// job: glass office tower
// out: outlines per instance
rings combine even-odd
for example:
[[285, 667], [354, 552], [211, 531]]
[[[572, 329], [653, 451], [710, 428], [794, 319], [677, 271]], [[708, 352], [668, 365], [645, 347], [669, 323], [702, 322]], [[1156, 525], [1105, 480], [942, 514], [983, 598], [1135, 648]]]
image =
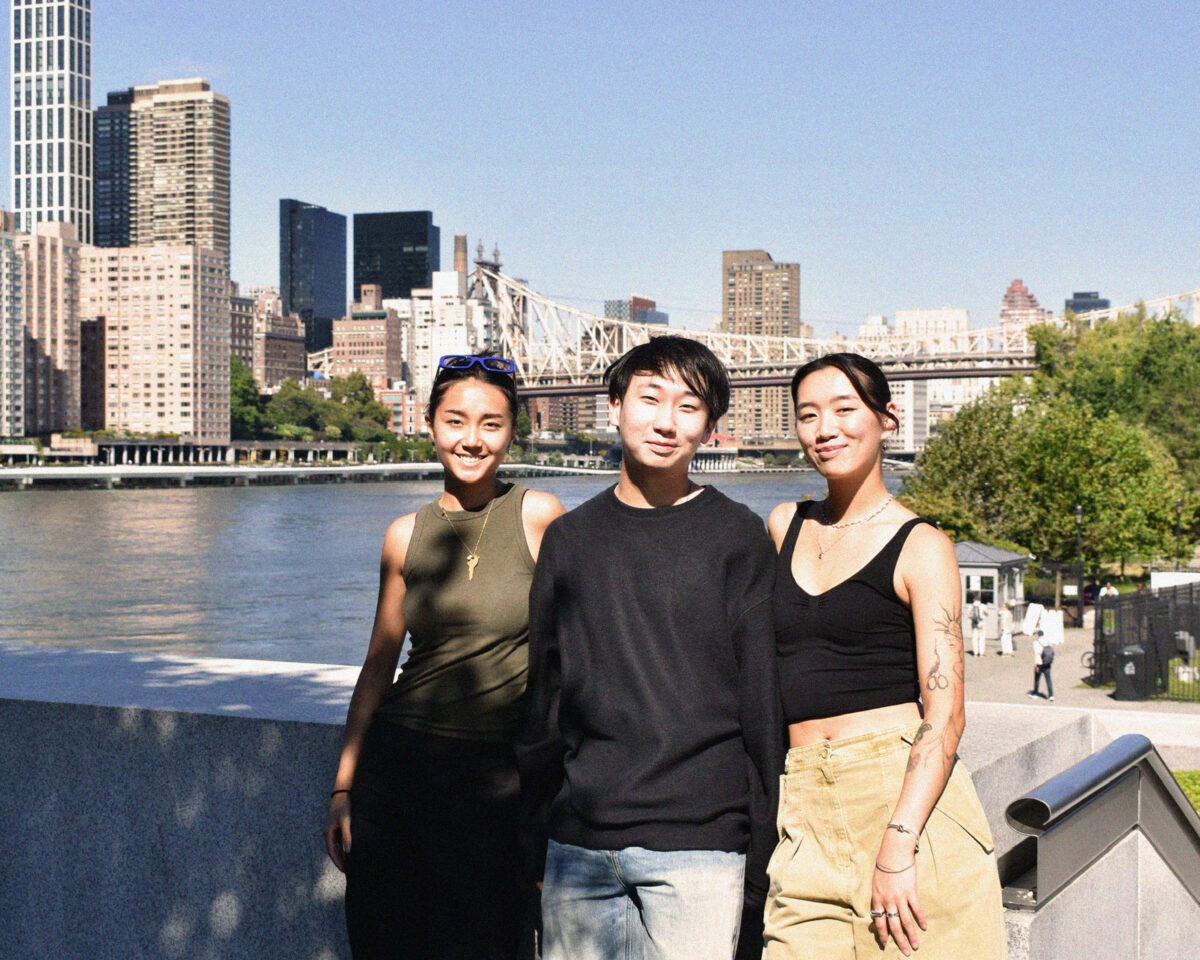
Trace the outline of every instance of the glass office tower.
[[409, 298], [413, 288], [428, 288], [432, 282], [432, 273], [440, 269], [440, 229], [433, 224], [431, 211], [354, 214], [354, 241], [352, 298], [356, 298], [364, 284], [375, 284], [381, 286], [383, 299]]
[[314, 352], [332, 346], [332, 320], [344, 317], [346, 309], [347, 218], [318, 205], [291, 199], [281, 199], [279, 211], [280, 238], [279, 283], [283, 314], [297, 314], [305, 323], [306, 352]]

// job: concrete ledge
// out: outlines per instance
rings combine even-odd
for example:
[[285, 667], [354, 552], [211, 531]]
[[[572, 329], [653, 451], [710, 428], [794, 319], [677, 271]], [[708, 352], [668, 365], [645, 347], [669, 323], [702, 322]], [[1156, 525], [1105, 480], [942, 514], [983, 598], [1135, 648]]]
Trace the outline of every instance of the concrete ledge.
[[0, 812], [10, 852], [0, 876], [0, 954], [8, 960], [92, 960], [97, 957], [221, 960], [323, 959], [348, 958], [342, 915], [343, 878], [329, 863], [319, 836], [355, 668], [206, 660], [2, 646], [0, 652], [0, 768], [6, 772], [0, 794]]
[[[357, 667], [207, 659], [0, 645], [0, 812], [10, 852], [0, 876], [0, 954], [7, 960], [92, 960], [97, 957], [221, 960], [333, 960], [348, 957], [342, 913], [343, 879], [327, 860], [319, 833]], [[1002, 862], [1021, 839], [1003, 820], [1006, 803], [1125, 732], [1139, 732], [1187, 750], [1200, 734], [1193, 717], [971, 702], [961, 756], [973, 774]], [[1010, 911], [1008, 921], [1012, 957], [1048, 956], [1038, 938], [1057, 938], [1051, 927]], [[1154, 858], [1137, 849], [1141, 902], [1160, 896], [1174, 902]], [[1124, 870], [1133, 862], [1124, 846], [1102, 862]], [[1062, 922], [1081, 924], [1096, 911], [1082, 906]], [[1165, 921], [1155, 914], [1141, 918], [1150, 928]], [[1079, 889], [1103, 890], [1090, 880]]]

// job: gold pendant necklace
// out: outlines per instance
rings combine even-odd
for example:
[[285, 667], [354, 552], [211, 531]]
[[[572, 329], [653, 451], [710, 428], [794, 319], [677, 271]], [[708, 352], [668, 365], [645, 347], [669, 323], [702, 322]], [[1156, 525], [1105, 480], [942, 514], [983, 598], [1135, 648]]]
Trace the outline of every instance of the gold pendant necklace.
[[822, 527], [827, 526], [833, 529], [847, 529], [872, 519], [884, 510], [894, 498], [889, 495], [874, 511], [856, 520], [838, 523], [827, 523], [828, 515], [826, 511], [826, 501], [821, 503], [821, 515], [822, 519], [819, 523], [816, 533], [816, 538], [818, 549], [818, 560], [823, 559], [823, 555], [837, 545], [846, 534], [845, 531], [839, 536], [827, 547], [822, 546], [821, 539]]
[[448, 523], [463, 547], [467, 552], [467, 558], [468, 580], [472, 582], [475, 568], [480, 558], [478, 552], [486, 526], [496, 499], [495, 497], [489, 502], [474, 550], [470, 548], [457, 529], [455, 522], [451, 520], [443, 507], [441, 511], [442, 518]]

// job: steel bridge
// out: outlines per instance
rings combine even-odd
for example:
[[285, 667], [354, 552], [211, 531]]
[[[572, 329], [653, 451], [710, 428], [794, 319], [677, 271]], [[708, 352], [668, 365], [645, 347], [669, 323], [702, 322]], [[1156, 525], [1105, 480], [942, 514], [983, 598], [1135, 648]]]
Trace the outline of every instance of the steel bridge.
[[[1032, 350], [1022, 326], [1000, 326], [916, 337], [858, 338], [793, 338], [671, 328], [669, 332], [705, 343], [728, 368], [734, 388], [785, 385], [797, 367], [809, 360], [833, 351], [853, 351], [876, 360], [891, 380], [908, 380], [1007, 376], [1032, 372], [1035, 368]], [[663, 326], [605, 318], [553, 300], [532, 290], [528, 285], [481, 264], [475, 270], [476, 295], [493, 303], [498, 315], [500, 353], [514, 360], [524, 396], [584, 395], [600, 392], [604, 369], [631, 348], [665, 332]], [[1144, 303], [1149, 312], [1181, 307], [1191, 320], [1200, 324], [1200, 289], [1176, 296]], [[1134, 308], [1129, 306], [1081, 315], [1078, 319], [1090, 325]]]

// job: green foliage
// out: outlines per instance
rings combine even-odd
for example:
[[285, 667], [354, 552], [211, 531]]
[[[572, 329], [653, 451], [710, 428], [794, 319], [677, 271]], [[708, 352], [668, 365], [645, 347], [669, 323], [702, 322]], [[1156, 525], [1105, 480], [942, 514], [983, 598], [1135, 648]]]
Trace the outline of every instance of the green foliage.
[[1099, 415], [1085, 402], [1064, 393], [1010, 383], [959, 412], [928, 445], [904, 487], [905, 500], [919, 513], [939, 522], [952, 539], [970, 539], [1031, 553], [1040, 559], [1064, 561], [1076, 557], [1074, 506], [1083, 506], [1082, 544], [1085, 562], [1092, 566], [1107, 561], [1148, 559], [1168, 553], [1173, 547], [1175, 501], [1184, 491], [1176, 464], [1147, 429], [1126, 422], [1112, 410]]
[[1064, 328], [1040, 327], [1031, 332], [1040, 369], [1034, 383], [1040, 391], [1064, 394], [1087, 404], [1099, 417], [1113, 412], [1124, 421], [1146, 427], [1171, 453], [1179, 465], [1192, 501], [1200, 497], [1200, 426], [1194, 414], [1200, 404], [1200, 329], [1173, 311], [1163, 316], [1148, 316], [1144, 308], [1090, 328], [1070, 323]]
[[1185, 794], [1194, 807], [1200, 813], [1200, 769], [1191, 771], [1174, 771], [1174, 776]]
[[357, 372], [345, 378], [333, 378], [330, 382], [330, 398], [323, 397], [311, 386], [303, 386], [295, 380], [286, 380], [264, 404], [248, 369], [235, 357], [231, 369], [232, 432], [236, 439], [273, 438], [310, 441], [315, 439], [350, 440], [366, 444], [390, 444], [393, 435], [389, 427], [390, 409], [375, 399], [373, 389], [365, 376]]
[[525, 440], [531, 435], [532, 429], [532, 424], [528, 414], [524, 411], [520, 411], [515, 426], [515, 437], [519, 440]]
[[231, 357], [230, 375], [231, 413], [231, 434], [233, 439], [254, 439], [260, 436], [264, 425], [263, 404], [258, 388], [251, 371], [241, 359], [235, 355]]

